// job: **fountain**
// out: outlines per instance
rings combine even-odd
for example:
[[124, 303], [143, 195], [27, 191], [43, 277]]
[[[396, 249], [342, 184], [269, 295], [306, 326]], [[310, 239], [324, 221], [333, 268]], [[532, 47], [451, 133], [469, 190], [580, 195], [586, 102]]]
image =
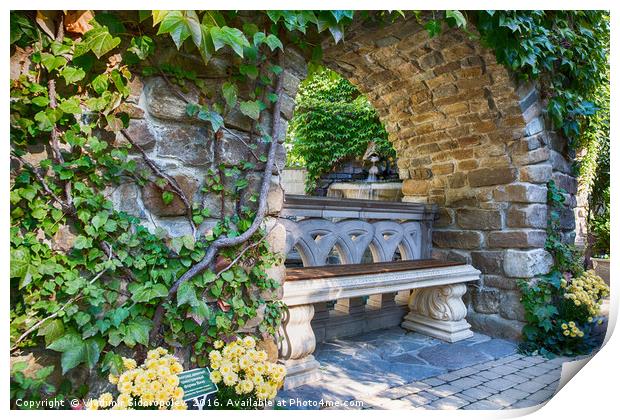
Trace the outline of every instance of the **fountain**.
[[363, 161], [369, 161], [371, 165], [366, 180], [361, 181], [341, 182], [337, 182], [330, 185], [327, 192], [327, 196], [339, 198], [387, 201], [401, 201], [402, 197], [402, 182], [398, 181], [382, 180], [378, 179], [379, 169], [377, 165], [381, 158], [377, 151], [377, 147], [375, 141], [370, 141], [363, 157]]

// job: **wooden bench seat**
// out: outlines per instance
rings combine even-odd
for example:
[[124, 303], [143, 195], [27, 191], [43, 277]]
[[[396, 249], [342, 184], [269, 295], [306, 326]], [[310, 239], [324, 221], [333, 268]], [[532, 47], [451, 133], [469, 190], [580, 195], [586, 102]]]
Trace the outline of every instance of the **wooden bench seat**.
[[311, 323], [315, 312], [315, 305], [325, 302], [371, 296], [384, 296], [402, 291], [412, 291], [408, 303], [408, 311], [401, 325], [405, 329], [422, 333], [450, 342], [466, 339], [473, 335], [465, 318], [467, 310], [461, 298], [467, 289], [464, 283], [479, 280], [480, 271], [466, 264], [425, 259], [407, 261], [317, 266], [288, 269], [286, 279], [283, 285], [283, 302], [288, 306], [280, 333], [280, 358], [289, 367], [285, 388], [292, 388], [317, 379], [319, 363], [312, 356], [317, 342]]
[[424, 259], [422, 260], [414, 260], [383, 262], [362, 264], [345, 264], [321, 266], [315, 266], [295, 268], [287, 268], [286, 275], [286, 282], [291, 281], [344, 276], [370, 274], [377, 274], [420, 269], [429, 268], [436, 268], [456, 266], [464, 264], [457, 262], [450, 262], [431, 259]]

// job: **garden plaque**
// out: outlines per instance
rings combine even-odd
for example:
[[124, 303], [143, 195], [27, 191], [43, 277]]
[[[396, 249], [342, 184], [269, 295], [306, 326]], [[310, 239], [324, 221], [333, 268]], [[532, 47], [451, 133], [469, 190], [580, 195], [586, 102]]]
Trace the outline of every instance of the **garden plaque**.
[[206, 368], [198, 368], [182, 372], [178, 375], [180, 382], [179, 386], [184, 390], [184, 401], [188, 401], [193, 400], [198, 409], [201, 410], [205, 404], [206, 397], [211, 394], [217, 392], [217, 385], [212, 382], [210, 378], [210, 371]]

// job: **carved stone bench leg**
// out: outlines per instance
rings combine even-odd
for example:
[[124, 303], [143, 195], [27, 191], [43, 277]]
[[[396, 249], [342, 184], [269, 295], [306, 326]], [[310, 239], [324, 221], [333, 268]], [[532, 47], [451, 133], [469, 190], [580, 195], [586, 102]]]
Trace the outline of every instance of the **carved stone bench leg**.
[[473, 336], [470, 325], [465, 319], [467, 310], [461, 298], [467, 290], [464, 283], [416, 289], [411, 294], [409, 302], [410, 313], [405, 316], [402, 328], [418, 332], [450, 342], [456, 342]]
[[312, 354], [315, 350], [316, 342], [315, 336], [311, 326], [311, 321], [314, 314], [314, 306], [311, 304], [289, 307], [286, 313], [279, 332], [279, 352], [280, 362], [286, 366], [287, 370], [287, 374], [284, 385], [284, 389], [289, 389], [318, 380], [320, 376], [318, 369], [320, 365], [315, 359]]

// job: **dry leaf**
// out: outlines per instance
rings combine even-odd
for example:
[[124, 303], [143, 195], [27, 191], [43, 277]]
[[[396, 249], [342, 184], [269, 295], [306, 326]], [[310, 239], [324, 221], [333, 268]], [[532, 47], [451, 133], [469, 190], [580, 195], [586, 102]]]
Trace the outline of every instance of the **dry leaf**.
[[89, 23], [94, 17], [93, 12], [88, 10], [79, 10], [77, 11], [70, 11], [66, 13], [65, 20], [65, 30], [72, 33], [83, 34], [87, 32], [94, 27]]
[[58, 11], [46, 10], [37, 10], [36, 21], [46, 34], [50, 36], [53, 39], [55, 39], [56, 33], [56, 28], [55, 23], [59, 13]]

